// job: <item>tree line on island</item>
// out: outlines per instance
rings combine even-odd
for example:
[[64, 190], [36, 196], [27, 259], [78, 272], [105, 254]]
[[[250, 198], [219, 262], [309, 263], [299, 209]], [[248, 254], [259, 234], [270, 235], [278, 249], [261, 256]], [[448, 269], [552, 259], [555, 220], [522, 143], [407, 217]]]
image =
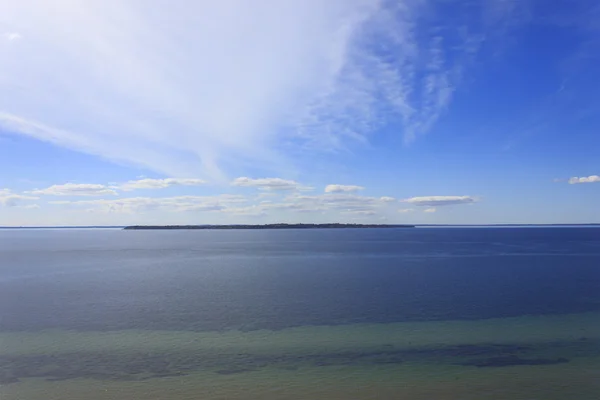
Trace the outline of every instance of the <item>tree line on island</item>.
[[217, 225], [140, 225], [128, 226], [123, 229], [128, 230], [156, 230], [179, 229], [325, 229], [348, 228], [414, 228], [414, 225], [371, 224], [332, 223], [315, 224], [305, 223], [292, 224], [284, 223], [276, 223], [274, 224], [251, 224]]

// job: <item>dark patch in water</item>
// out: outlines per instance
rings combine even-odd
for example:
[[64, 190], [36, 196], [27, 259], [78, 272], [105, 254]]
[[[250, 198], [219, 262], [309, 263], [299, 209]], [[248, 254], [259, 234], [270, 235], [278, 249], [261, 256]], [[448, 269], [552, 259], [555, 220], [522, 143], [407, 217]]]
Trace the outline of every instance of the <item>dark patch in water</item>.
[[180, 372], [166, 372], [164, 373], [159, 373], [152, 376], [150, 377], [153, 378], [158, 378], [173, 377], [177, 377], [186, 376], [187, 374]]
[[383, 346], [378, 349], [363, 351], [348, 351], [336, 353], [256, 355], [255, 354], [179, 353], [152, 354], [142, 353], [133, 354], [80, 353], [49, 355], [0, 356], [0, 384], [8, 384], [15, 383], [24, 378], [43, 378], [53, 381], [59, 381], [77, 378], [86, 378], [104, 380], [142, 380], [154, 378], [183, 376], [193, 371], [206, 370], [222, 375], [238, 374], [257, 370], [266, 366], [289, 370], [295, 370], [303, 366], [317, 366], [322, 367], [348, 365], [357, 366], [396, 364], [407, 362], [426, 362], [481, 367], [505, 367], [517, 365], [544, 365], [565, 363], [569, 361], [565, 356], [569, 358], [599, 353], [600, 344], [598, 340], [570, 341], [531, 345], [502, 345], [498, 344], [462, 345], [412, 349], [395, 349], [391, 346]]
[[9, 384], [16, 383], [20, 381], [19, 378], [15, 377], [8, 374], [1, 374], [0, 377], [0, 385], [5, 384]]
[[474, 360], [463, 363], [461, 365], [470, 366], [474, 366], [482, 368], [485, 367], [503, 367], [527, 365], [531, 366], [542, 365], [547, 365], [569, 363], [568, 359], [562, 357], [554, 359], [547, 359], [541, 358], [531, 359], [521, 358], [517, 356], [507, 356], [503, 357], [494, 357], [481, 360]]
[[256, 369], [244, 368], [239, 368], [235, 369], [229, 369], [217, 370], [216, 373], [222, 375], [226, 375], [239, 374], [253, 371]]

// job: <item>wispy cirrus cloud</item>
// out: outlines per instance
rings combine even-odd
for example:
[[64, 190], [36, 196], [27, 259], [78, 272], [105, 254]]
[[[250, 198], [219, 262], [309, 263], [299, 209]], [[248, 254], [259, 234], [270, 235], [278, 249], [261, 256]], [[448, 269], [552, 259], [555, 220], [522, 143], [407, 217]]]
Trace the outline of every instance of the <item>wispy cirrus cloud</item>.
[[589, 175], [591, 176], [583, 177], [571, 177], [568, 181], [569, 184], [593, 183], [600, 183], [600, 176], [596, 175]]
[[256, 165], [273, 170], [283, 162], [282, 143], [321, 151], [336, 150], [367, 142], [382, 126], [401, 126], [399, 133], [408, 143], [430, 130], [449, 105], [463, 74], [483, 41], [486, 32], [494, 29], [495, 19], [484, 18], [483, 10], [507, 1], [459, 2], [451, 4], [413, 0], [394, 2], [375, 0], [292, 0], [283, 2], [242, 0], [187, 2], [175, 8], [162, 1], [109, 0], [104, 2], [26, 0], [3, 3], [0, 7], [0, 22], [8, 21], [28, 40], [10, 40], [14, 46], [0, 46], [0, 119], [2, 129], [116, 161], [130, 163], [171, 176], [201, 176], [224, 180], [230, 166]]
[[92, 196], [115, 195], [119, 194], [113, 189], [101, 184], [85, 184], [68, 183], [62, 184], [53, 185], [47, 188], [31, 190], [27, 192], [36, 195], [66, 196]]

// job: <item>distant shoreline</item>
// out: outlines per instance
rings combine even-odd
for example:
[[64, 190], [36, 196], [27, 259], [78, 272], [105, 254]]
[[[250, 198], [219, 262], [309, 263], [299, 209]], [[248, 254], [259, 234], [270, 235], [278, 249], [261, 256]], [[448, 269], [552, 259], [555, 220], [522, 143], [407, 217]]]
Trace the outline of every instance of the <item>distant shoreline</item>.
[[415, 225], [400, 225], [378, 224], [343, 224], [339, 223], [319, 224], [282, 224], [246, 225], [170, 225], [158, 226], [144, 225], [126, 226], [124, 230], [169, 230], [192, 229], [217, 230], [222, 229], [254, 230], [263, 229], [337, 229], [346, 228], [361, 229], [384, 228], [415, 228]]

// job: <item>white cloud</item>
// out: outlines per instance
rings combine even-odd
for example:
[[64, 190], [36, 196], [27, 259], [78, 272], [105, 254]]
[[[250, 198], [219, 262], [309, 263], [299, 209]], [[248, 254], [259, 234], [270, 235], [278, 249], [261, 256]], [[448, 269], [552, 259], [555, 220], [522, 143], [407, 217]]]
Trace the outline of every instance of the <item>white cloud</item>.
[[592, 176], [584, 177], [573, 177], [568, 180], [569, 184], [591, 183], [596, 183], [600, 182], [600, 176], [596, 175], [590, 175]]
[[428, 213], [434, 213], [438, 210], [435, 208], [426, 208], [428, 209], [424, 209], [423, 212]]
[[467, 204], [476, 202], [478, 200], [476, 198], [469, 196], [424, 196], [422, 197], [414, 197], [402, 200], [403, 202], [413, 204], [417, 206], [424, 206], [433, 207], [449, 205], [463, 204]]
[[31, 200], [35, 200], [39, 198], [37, 197], [31, 196], [18, 194], [14, 193], [9, 189], [0, 189], [0, 205], [10, 207], [14, 207], [19, 206], [24, 201]]
[[396, 199], [392, 197], [386, 196], [380, 197], [380, 199], [383, 202], [389, 203], [397, 201], [396, 200]]
[[400, 213], [410, 213], [414, 212], [414, 209], [398, 209], [397, 211]]
[[204, 1], [186, 2], [177, 8], [161, 0], [83, 1], [22, 0], [1, 2], [0, 15], [27, 36], [27, 47], [0, 46], [0, 128], [72, 149], [144, 167], [171, 176], [223, 177], [228, 168], [252, 165], [273, 171], [286, 163], [282, 143], [328, 151], [363, 143], [382, 126], [400, 126], [407, 142], [430, 130], [449, 104], [463, 72], [481, 41], [476, 40], [492, 27], [481, 21], [482, 8], [505, 0], [490, 0], [477, 5], [458, 4], [451, 16], [436, 9], [438, 3], [413, 0], [394, 2], [375, 0]]
[[2, 35], [6, 40], [10, 41], [14, 41], [22, 38], [22, 35], [17, 32], [7, 32]]
[[352, 185], [348, 185], [330, 184], [325, 187], [325, 192], [328, 193], [340, 193], [355, 192], [359, 191], [364, 190], [364, 187], [360, 186]]
[[53, 185], [44, 189], [38, 189], [27, 192], [32, 194], [39, 195], [66, 196], [94, 196], [113, 195], [117, 195], [116, 191], [104, 185], [98, 184], [85, 184], [65, 183], [67, 184]]
[[231, 182], [231, 185], [235, 186], [248, 187], [255, 187], [262, 190], [270, 190], [274, 191], [283, 190], [311, 190], [312, 188], [300, 185], [300, 184], [292, 180], [286, 180], [279, 178], [264, 178], [254, 179], [246, 177], [240, 177]]
[[205, 181], [200, 179], [184, 178], [176, 178], [154, 179], [146, 178], [142, 179], [129, 181], [119, 186], [121, 190], [128, 191], [139, 189], [158, 189], [167, 188], [173, 186], [197, 186], [202, 185], [206, 183]]

